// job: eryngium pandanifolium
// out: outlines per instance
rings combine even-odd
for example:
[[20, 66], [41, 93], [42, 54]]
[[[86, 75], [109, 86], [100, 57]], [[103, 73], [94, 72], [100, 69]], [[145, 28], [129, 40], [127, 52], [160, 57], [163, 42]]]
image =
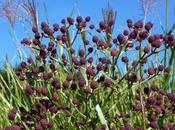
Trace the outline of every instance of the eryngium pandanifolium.
[[[141, 20], [135, 22], [130, 19], [127, 20], [126, 24], [127, 29], [117, 34], [113, 34], [111, 30], [114, 25], [114, 19], [108, 22], [100, 21], [98, 25], [90, 23], [90, 15], [85, 18], [78, 16], [75, 19], [70, 17], [62, 19], [61, 23], [54, 23], [52, 27], [45, 22], [42, 22], [40, 28], [32, 28], [33, 34], [33, 38], [25, 38], [20, 42], [34, 53], [25, 60], [27, 61], [22, 61], [16, 69], [16, 74], [19, 78], [24, 89], [24, 95], [26, 95], [26, 102], [30, 102], [29, 109], [21, 108], [15, 108], [16, 110], [11, 110], [8, 115], [11, 125], [4, 129], [12, 129], [19, 130], [28, 128], [37, 130], [56, 129], [95, 129], [104, 130], [109, 128], [113, 130], [118, 129], [125, 130], [138, 129], [136, 130], [149, 129], [162, 129], [164, 130], [175, 129], [175, 119], [174, 115], [175, 107], [175, 94], [170, 85], [171, 91], [163, 90], [165, 77], [170, 76], [172, 72], [169, 67], [163, 65], [161, 61], [156, 61], [155, 55], [163, 56], [162, 52], [166, 49], [174, 48], [175, 40], [173, 34], [152, 34], [153, 23], [149, 22], [145, 23]], [[99, 104], [107, 121], [107, 124], [101, 124], [95, 109], [95, 104]], [[70, 32], [75, 31], [75, 36]]]

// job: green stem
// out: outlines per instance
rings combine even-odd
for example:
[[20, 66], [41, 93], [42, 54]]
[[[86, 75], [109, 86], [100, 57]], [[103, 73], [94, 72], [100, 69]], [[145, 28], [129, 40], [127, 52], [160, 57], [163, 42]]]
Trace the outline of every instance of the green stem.
[[143, 98], [141, 90], [140, 89], [139, 95], [140, 93], [141, 102], [142, 114], [143, 126], [143, 130], [146, 130], [146, 123], [145, 118], [146, 120], [144, 107], [143, 100]]
[[[166, 17], [165, 19], [166, 23], [166, 29], [165, 30], [167, 35], [168, 33], [168, 0], [166, 0], [166, 9], [165, 7]], [[165, 49], [164, 53], [164, 67], [166, 67], [167, 61], [167, 49], [166, 49]], [[165, 47], [166, 48], [166, 45], [165, 43]]]

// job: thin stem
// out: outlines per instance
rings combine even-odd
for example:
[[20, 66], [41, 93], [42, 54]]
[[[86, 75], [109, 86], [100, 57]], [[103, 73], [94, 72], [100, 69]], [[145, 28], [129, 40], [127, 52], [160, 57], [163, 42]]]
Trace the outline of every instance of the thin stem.
[[71, 44], [71, 46], [72, 46], [76, 39], [79, 32], [79, 31], [78, 29], [73, 40]]
[[[165, 22], [166, 20], [166, 29], [165, 30], [167, 35], [168, 33], [168, 0], [166, 0], [166, 5], [165, 9], [166, 15]], [[165, 49], [164, 53], [164, 67], [166, 67], [167, 59], [167, 49], [166, 49]], [[166, 45], [165, 43], [165, 47], [166, 48]]]
[[142, 94], [141, 89], [139, 92], [141, 101], [141, 105], [142, 113], [143, 127], [143, 130], [146, 130], [146, 123], [145, 118], [146, 120], [144, 107]]
[[[140, 46], [139, 53], [139, 60], [141, 58], [142, 52], [141, 42], [139, 42], [139, 48]], [[139, 68], [140, 72], [140, 79], [142, 76], [142, 67], [141, 63]]]

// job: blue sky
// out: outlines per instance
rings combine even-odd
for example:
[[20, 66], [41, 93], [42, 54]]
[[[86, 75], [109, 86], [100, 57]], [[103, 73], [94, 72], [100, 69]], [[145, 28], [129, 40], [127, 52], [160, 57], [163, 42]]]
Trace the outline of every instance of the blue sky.
[[[126, 19], [130, 18], [134, 20], [135, 21], [139, 19], [142, 19], [142, 11], [141, 9], [139, 0], [45, 0], [41, 0], [38, 4], [39, 16], [40, 22], [46, 20], [46, 18], [43, 6], [43, 1], [44, 1], [47, 7], [49, 20], [51, 24], [55, 22], [56, 22], [60, 23], [61, 19], [67, 17], [70, 13], [73, 7], [75, 6], [74, 17], [75, 17], [80, 14], [81, 15], [85, 17], [85, 16], [90, 15], [92, 18], [93, 23], [96, 23], [103, 19], [102, 18], [101, 9], [105, 7], [109, 1], [110, 5], [117, 11], [117, 15], [116, 19], [115, 30], [116, 34], [120, 32], [125, 26]], [[17, 57], [15, 58], [16, 54], [17, 55], [17, 51], [15, 45], [14, 39], [10, 36], [13, 32], [10, 27], [9, 22], [3, 17], [4, 18], [0, 18], [0, 63], [1, 65], [4, 61], [6, 53], [8, 54], [9, 60], [9, 61], [14, 63], [18, 61]], [[158, 6], [154, 7], [150, 12], [148, 18], [147, 16], [147, 21], [151, 21], [154, 23], [154, 27], [153, 31], [156, 33], [162, 33], [159, 22], [159, 18], [161, 21], [163, 26], [165, 26], [165, 0], [159, 0]], [[173, 0], [169, 0], [169, 11], [168, 9], [169, 17], [169, 22], [168, 20], [169, 29], [173, 24], [174, 21], [175, 23], [175, 1]], [[17, 22], [16, 21], [15, 26], [17, 39], [20, 41], [23, 37], [26, 37], [26, 32], [25, 34], [24, 29], [21, 23]], [[25, 51], [27, 50], [22, 47]], [[27, 29], [30, 30], [30, 28]]]

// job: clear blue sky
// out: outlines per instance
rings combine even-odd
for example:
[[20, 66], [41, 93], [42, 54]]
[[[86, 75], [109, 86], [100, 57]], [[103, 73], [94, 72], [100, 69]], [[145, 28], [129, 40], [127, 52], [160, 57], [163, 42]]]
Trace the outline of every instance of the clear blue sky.
[[[77, 0], [76, 8], [73, 16], [75, 17], [79, 14], [85, 17], [85, 16], [89, 15], [91, 16], [94, 23], [99, 21], [103, 19], [102, 18], [101, 9], [105, 7], [109, 1], [111, 5], [117, 12], [115, 31], [119, 33], [121, 29], [125, 27], [125, 23], [126, 19], [131, 18], [129, 19], [137, 20], [142, 18], [142, 11], [140, 5], [139, 0]], [[5, 18], [0, 18], [0, 64], [2, 64], [5, 58], [6, 53], [8, 54], [9, 60], [13, 61], [13, 63], [19, 60], [18, 59], [18, 58], [13, 59], [16, 54], [17, 56], [17, 53], [15, 45], [10, 35], [10, 31], [12, 34], [12, 31], [8, 22]], [[76, 2], [76, 0], [43, 0], [47, 6], [50, 23], [58, 22], [59, 24], [61, 19], [67, 17], [70, 13]], [[147, 17], [147, 21], [151, 20], [154, 24], [154, 30], [155, 34], [157, 32], [162, 33], [159, 23], [159, 17], [161, 21], [163, 26], [165, 26], [165, 0], [158, 0], [160, 1], [157, 7], [153, 8], [150, 13], [148, 19]], [[175, 21], [175, 0], [169, 0], [169, 28], [172, 26]], [[26, 34], [22, 26], [19, 22], [16, 22], [16, 34], [19, 41], [24, 37], [26, 36]], [[46, 19], [43, 6], [42, 0], [38, 0], [42, 2], [38, 2], [39, 14], [40, 22], [45, 20]], [[25, 50], [27, 49], [22, 48]]]

